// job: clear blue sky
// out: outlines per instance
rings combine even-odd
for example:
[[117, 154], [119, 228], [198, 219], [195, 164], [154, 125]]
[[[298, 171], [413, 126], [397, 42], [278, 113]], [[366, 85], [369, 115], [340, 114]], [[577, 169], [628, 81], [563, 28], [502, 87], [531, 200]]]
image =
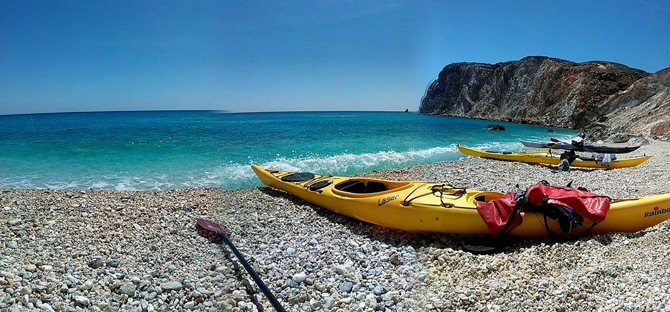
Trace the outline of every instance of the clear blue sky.
[[127, 110], [200, 109], [241, 111], [329, 110], [416, 110], [428, 84], [435, 79], [443, 67], [454, 62], [495, 63], [520, 59], [530, 55], [543, 55], [579, 62], [594, 60], [610, 61], [651, 72], [670, 67], [670, 2], [665, 0], [577, 1], [339, 1], [46, 1], [0, 0], [0, 114], [51, 112]]

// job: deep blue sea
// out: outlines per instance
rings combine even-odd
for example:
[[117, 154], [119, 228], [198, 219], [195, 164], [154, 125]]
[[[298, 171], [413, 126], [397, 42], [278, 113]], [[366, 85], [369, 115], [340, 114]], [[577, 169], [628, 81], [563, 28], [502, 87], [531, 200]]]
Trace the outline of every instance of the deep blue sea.
[[[517, 140], [537, 140], [551, 137], [564, 138], [577, 133], [572, 130], [552, 128], [556, 133], [549, 133], [545, 127], [459, 118], [442, 117], [400, 112], [304, 112], [230, 113], [210, 111], [152, 111], [148, 112], [107, 112], [14, 115], [0, 116], [0, 188], [17, 188], [151, 190], [212, 186], [230, 189], [249, 188], [262, 185], [250, 168], [251, 164], [293, 171], [307, 171], [331, 174], [352, 174], [466, 157], [456, 149], [455, 143], [482, 148], [516, 151], [525, 149]], [[507, 131], [488, 131], [486, 126], [492, 123], [505, 125]]]

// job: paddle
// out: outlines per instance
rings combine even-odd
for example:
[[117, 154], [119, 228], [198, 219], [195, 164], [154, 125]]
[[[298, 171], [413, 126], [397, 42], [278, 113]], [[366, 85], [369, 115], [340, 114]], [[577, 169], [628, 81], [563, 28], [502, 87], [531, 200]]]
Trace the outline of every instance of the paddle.
[[230, 230], [210, 221], [198, 217], [197, 221], [197, 225], [203, 229], [217, 233], [225, 241], [241, 263], [254, 280], [259, 287], [270, 301], [276, 311], [285, 312], [284, 308], [280, 304], [264, 283], [233, 244], [227, 237], [231, 232]]

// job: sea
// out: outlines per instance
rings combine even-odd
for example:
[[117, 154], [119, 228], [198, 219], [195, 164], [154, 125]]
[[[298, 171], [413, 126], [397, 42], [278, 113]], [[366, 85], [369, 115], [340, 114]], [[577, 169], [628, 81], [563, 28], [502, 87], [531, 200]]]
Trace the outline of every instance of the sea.
[[[139, 111], [135, 112], [103, 112], [0, 115], [0, 188], [80, 189], [159, 190], [200, 187], [218, 187], [226, 189], [251, 188], [262, 185], [250, 168], [251, 164], [277, 169], [339, 175], [346, 175], [465, 158], [457, 149], [456, 144], [492, 150], [520, 151], [524, 149], [519, 140], [547, 140], [552, 137], [562, 139], [577, 134], [574, 130], [536, 126], [503, 122], [427, 115], [409, 112], [280, 112], [240, 113], [213, 111]], [[506, 131], [489, 131], [487, 124], [502, 124]]]

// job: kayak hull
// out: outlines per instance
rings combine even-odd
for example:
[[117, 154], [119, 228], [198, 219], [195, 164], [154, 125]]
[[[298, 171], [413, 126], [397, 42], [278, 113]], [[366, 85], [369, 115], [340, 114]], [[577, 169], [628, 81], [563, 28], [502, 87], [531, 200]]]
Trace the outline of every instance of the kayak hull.
[[[503, 196], [504, 193], [456, 188], [435, 183], [415, 181], [393, 181], [365, 178], [321, 175], [315, 174], [306, 180], [289, 182], [281, 180], [294, 174], [291, 172], [267, 169], [252, 164], [252, 169], [265, 185], [282, 190], [313, 204], [352, 218], [386, 227], [413, 232], [425, 231], [479, 235], [490, 234], [489, 229], [478, 213], [476, 206], [477, 201], [488, 201]], [[612, 232], [636, 232], [664, 221], [670, 218], [670, 193], [642, 198], [613, 201], [605, 220], [596, 226], [588, 233], [593, 234]], [[527, 237], [551, 237], [545, 226], [543, 215], [536, 213], [522, 213], [523, 223], [511, 232], [510, 236]], [[348, 185], [360, 185], [369, 186], [383, 184], [387, 189], [377, 189], [369, 193], [359, 193], [363, 188], [350, 193]], [[560, 228], [554, 220], [548, 220], [548, 224], [554, 233], [560, 233]], [[575, 229], [571, 234], [575, 235], [585, 231], [592, 224], [586, 224]], [[327, 185], [319, 188], [313, 188], [316, 186]]]
[[[513, 152], [492, 152], [464, 146], [458, 145], [456, 146], [463, 154], [480, 157], [501, 160], [540, 164], [557, 165], [560, 163], [560, 156], [549, 152], [541, 151]], [[640, 156], [642, 157], [620, 158], [613, 160], [608, 164], [593, 159], [577, 158], [570, 165], [574, 167], [597, 168], [607, 169], [614, 168], [624, 168], [637, 166], [652, 157], [650, 156]]]

